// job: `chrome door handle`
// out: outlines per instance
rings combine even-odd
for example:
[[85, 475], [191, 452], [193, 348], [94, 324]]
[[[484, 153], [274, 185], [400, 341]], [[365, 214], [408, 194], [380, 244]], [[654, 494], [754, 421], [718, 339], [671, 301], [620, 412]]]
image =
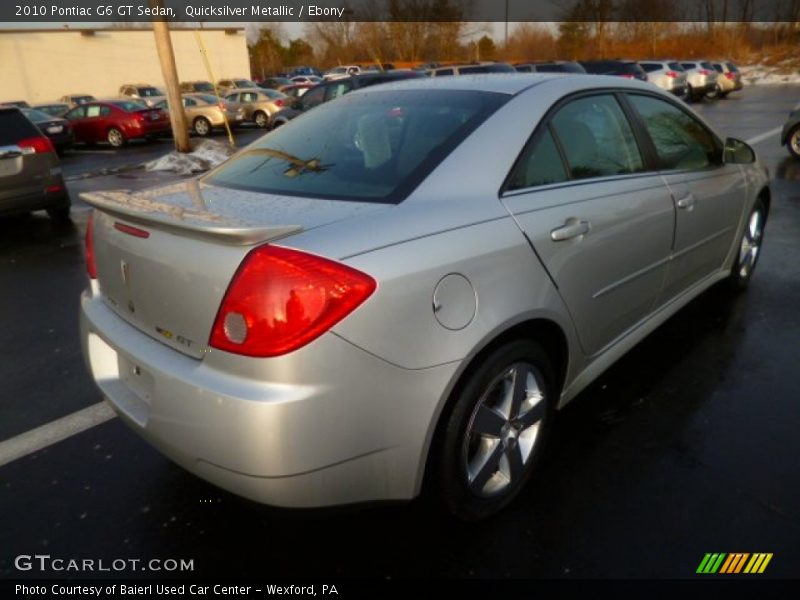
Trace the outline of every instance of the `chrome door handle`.
[[590, 222], [571, 218], [566, 221], [564, 226], [555, 229], [551, 231], [551, 239], [554, 241], [562, 241], [578, 237], [587, 233], [590, 231]]
[[691, 209], [695, 204], [696, 201], [694, 195], [690, 193], [685, 196], [677, 200], [676, 204], [679, 209]]

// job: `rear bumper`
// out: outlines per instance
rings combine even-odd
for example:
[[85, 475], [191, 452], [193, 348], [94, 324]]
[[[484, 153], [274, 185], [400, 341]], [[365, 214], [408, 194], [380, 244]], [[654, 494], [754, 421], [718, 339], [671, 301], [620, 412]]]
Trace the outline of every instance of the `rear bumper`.
[[[430, 431], [439, 401], [455, 371], [455, 364], [413, 371], [390, 365], [330, 333], [288, 356], [271, 359], [247, 359], [212, 350], [203, 361], [187, 357], [133, 328], [106, 306], [100, 295], [87, 289], [81, 300], [81, 335], [84, 357], [100, 390], [125, 422], [169, 458], [211, 483], [258, 502], [287, 507], [315, 507], [368, 501], [409, 499], [418, 493]], [[252, 369], [264, 372], [256, 378]]]
[[[18, 193], [13, 192], [0, 196], [0, 215], [5, 216], [30, 212], [38, 210], [61, 208], [70, 206], [70, 199], [62, 178], [58, 177], [51, 180], [41, 189], [34, 191], [27, 189]], [[51, 186], [60, 186], [60, 189], [48, 192], [47, 188]]]

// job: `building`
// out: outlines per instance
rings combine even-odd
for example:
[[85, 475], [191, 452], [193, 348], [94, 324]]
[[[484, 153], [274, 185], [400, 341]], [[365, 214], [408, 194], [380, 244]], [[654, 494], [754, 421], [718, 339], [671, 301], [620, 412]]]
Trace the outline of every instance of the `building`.
[[[0, 79], [3, 83], [0, 101], [25, 100], [31, 103], [54, 101], [66, 94], [84, 93], [102, 97], [116, 96], [122, 83], [147, 83], [163, 88], [163, 81], [152, 29], [81, 28], [77, 29], [0, 29]], [[215, 79], [250, 76], [250, 66], [244, 28], [206, 28], [198, 31], [206, 50]], [[211, 80], [202, 57], [195, 30], [178, 28], [171, 32], [179, 78], [183, 81]]]

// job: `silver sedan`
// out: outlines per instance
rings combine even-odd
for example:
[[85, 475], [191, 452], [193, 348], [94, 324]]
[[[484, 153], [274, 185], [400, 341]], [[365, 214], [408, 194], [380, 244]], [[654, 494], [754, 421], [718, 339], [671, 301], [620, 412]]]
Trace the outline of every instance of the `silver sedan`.
[[555, 414], [610, 365], [704, 290], [721, 281], [735, 291], [748, 285], [757, 262], [771, 200], [766, 171], [745, 142], [722, 138], [680, 101], [648, 84], [605, 76], [561, 77], [543, 73], [409, 80], [357, 91], [325, 104], [265, 136], [204, 177], [149, 191], [91, 193], [83, 198], [95, 208], [87, 236], [88, 288], [82, 296], [81, 327], [85, 358], [101, 392], [130, 427], [179, 464], [212, 483], [259, 502], [283, 506], [306, 507], [413, 498], [430, 485], [453, 513], [468, 520], [488, 517], [508, 504], [532, 475]]

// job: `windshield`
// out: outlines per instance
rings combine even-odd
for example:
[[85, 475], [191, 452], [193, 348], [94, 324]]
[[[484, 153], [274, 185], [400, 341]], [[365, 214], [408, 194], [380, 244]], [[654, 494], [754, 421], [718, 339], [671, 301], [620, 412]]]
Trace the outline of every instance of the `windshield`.
[[270, 133], [205, 177], [205, 181], [217, 185], [270, 193], [323, 198], [396, 203], [400, 201], [473, 130], [508, 99], [507, 95], [482, 92], [439, 90], [429, 91], [409, 90], [347, 95], [325, 104]]
[[207, 82], [196, 82], [194, 85], [194, 90], [202, 92], [214, 92], [214, 87], [211, 83]]
[[253, 82], [249, 80], [238, 79], [234, 81], [235, 86], [239, 88], [257, 88], [258, 86]]

